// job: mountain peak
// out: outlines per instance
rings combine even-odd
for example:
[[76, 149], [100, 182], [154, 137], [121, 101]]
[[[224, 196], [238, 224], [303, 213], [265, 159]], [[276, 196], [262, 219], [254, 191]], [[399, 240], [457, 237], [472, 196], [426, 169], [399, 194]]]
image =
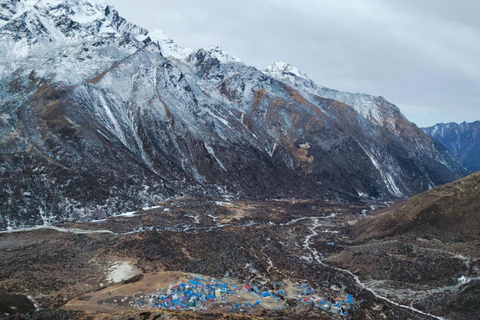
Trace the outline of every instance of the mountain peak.
[[164, 31], [160, 29], [157, 29], [152, 32], [151, 32], [147, 35], [153, 40], [155, 40], [165, 42], [173, 42], [173, 41]]
[[69, 46], [87, 41], [97, 41], [102, 38], [119, 38], [125, 36], [133, 36], [146, 35], [148, 31], [133, 24], [120, 17], [117, 11], [102, 0], [45, 0], [41, 1], [27, 0], [9, 1], [0, 7], [0, 40], [3, 45], [0, 49], [0, 56], [7, 61], [19, 60], [34, 54], [42, 54], [49, 51], [54, 47], [60, 47]]
[[29, 10], [36, 9], [42, 9], [53, 10], [57, 12], [57, 15], [65, 12], [58, 12], [58, 7], [62, 6], [71, 8], [70, 13], [77, 16], [79, 18], [87, 18], [93, 15], [97, 15], [98, 11], [102, 11], [108, 6], [107, 3], [102, 0], [42, 0], [43, 1], [35, 0], [7, 0], [0, 8], [0, 27], [2, 27], [10, 21], [18, 17]]
[[223, 63], [236, 62], [242, 62], [239, 58], [232, 56], [227, 53], [218, 46], [214, 47], [210, 47], [205, 50], [211, 55], [218, 59], [219, 61]]
[[142, 39], [148, 37], [153, 41], [157, 43], [160, 47], [162, 53], [165, 57], [174, 58], [180, 60], [185, 60], [188, 56], [194, 52], [194, 50], [177, 45], [162, 29], [157, 29], [152, 32], [150, 32], [146, 35], [141, 35], [136, 39], [140, 40], [144, 40]]
[[308, 76], [302, 71], [290, 64], [282, 61], [275, 61], [274, 63], [264, 69], [264, 73], [271, 76], [275, 78], [290, 78], [294, 77], [307, 80], [310, 80]]

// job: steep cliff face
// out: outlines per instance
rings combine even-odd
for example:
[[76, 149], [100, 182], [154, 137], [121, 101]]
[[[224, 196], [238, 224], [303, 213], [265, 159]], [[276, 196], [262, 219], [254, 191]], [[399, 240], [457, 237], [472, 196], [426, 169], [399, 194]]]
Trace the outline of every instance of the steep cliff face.
[[382, 98], [340, 92], [318, 87], [310, 79], [307, 85], [283, 78], [282, 73], [261, 72], [228, 55], [218, 48], [192, 50], [179, 47], [160, 31], [151, 33], [122, 19], [113, 8], [101, 2], [70, 0], [28, 1], [8, 1], [1, 11], [0, 49], [0, 176], [2, 183], [0, 190], [0, 228], [13, 228], [72, 219], [91, 219], [140, 208], [168, 197], [190, 193], [229, 197], [275, 198], [280, 197], [306, 197], [354, 200], [362, 196], [386, 198], [407, 196], [455, 179], [464, 173], [448, 152], [403, 117], [398, 109]]
[[456, 156], [463, 164], [468, 171], [472, 173], [475, 172], [480, 171], [480, 121], [476, 121], [471, 123], [464, 122], [460, 124], [454, 123], [449, 123], [445, 124], [441, 123], [434, 126], [422, 129], [429, 135], [440, 142]]

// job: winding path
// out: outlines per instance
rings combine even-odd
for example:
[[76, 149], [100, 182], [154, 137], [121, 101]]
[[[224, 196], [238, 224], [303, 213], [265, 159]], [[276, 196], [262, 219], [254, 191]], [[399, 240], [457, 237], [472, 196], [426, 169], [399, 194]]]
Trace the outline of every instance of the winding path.
[[345, 273], [353, 277], [356, 283], [362, 288], [370, 292], [377, 298], [386, 302], [394, 305], [401, 308], [410, 310], [416, 313], [436, 319], [441, 320], [445, 320], [444, 318], [427, 313], [413, 307], [400, 304], [378, 294], [372, 289], [362, 282], [360, 281], [359, 277], [348, 270], [329, 265], [323, 262], [320, 255], [316, 249], [310, 247], [310, 240], [318, 235], [317, 228], [321, 226], [319, 222], [319, 218], [309, 218], [313, 220], [313, 225], [309, 229], [311, 232], [311, 234], [307, 236], [304, 242], [304, 248], [310, 252], [314, 260], [323, 266], [332, 269]]

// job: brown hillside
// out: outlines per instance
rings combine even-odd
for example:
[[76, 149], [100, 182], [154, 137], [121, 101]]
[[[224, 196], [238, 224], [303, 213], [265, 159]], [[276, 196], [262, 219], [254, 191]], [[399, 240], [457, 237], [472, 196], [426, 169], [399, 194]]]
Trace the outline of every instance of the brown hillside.
[[413, 197], [403, 202], [398, 203], [389, 208], [379, 212], [373, 218], [364, 220], [352, 227], [353, 234], [360, 240], [400, 235], [409, 233], [435, 236], [439, 236], [444, 239], [466, 241], [480, 239], [480, 171], [450, 184], [443, 185]]

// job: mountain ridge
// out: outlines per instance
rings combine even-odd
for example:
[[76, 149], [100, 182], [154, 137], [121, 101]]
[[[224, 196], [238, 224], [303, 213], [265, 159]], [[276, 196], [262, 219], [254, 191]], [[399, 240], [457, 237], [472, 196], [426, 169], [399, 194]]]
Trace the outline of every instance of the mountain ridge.
[[[218, 48], [192, 50], [181, 48], [161, 32], [151, 33], [124, 20], [108, 5], [69, 0], [38, 3], [0, 28], [1, 52], [17, 52], [0, 60], [0, 119], [1, 149], [0, 174], [5, 185], [1, 191], [2, 205], [1, 228], [18, 228], [24, 225], [50, 224], [60, 221], [102, 217], [136, 209], [178, 195], [192, 193], [218, 197], [248, 197], [268, 199], [287, 197], [357, 200], [364, 196], [381, 199], [408, 196], [459, 177], [464, 173], [456, 161], [446, 150], [404, 118], [396, 107], [382, 98], [345, 93], [339, 94], [354, 107], [332, 98], [329, 89], [316, 93], [296, 82], [281, 81], [230, 56]], [[361, 106], [378, 111], [372, 117], [357, 111]], [[87, 12], [88, 19], [71, 19], [78, 11]], [[25, 36], [17, 40], [19, 32]]]

